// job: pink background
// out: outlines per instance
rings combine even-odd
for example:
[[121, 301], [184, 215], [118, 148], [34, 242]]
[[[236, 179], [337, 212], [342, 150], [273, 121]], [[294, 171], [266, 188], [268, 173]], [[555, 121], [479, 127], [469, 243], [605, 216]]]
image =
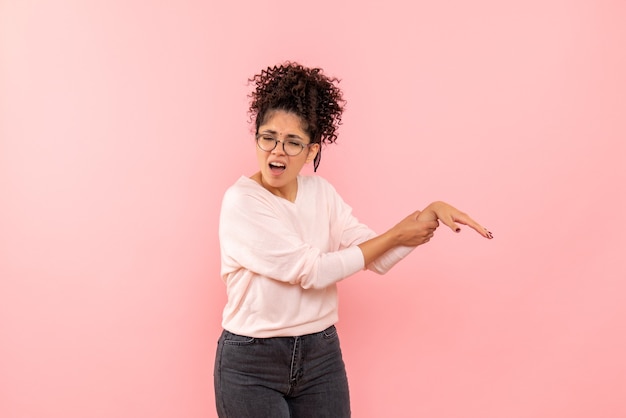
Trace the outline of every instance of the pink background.
[[338, 145], [326, 148], [319, 173], [331, 181], [363, 221], [380, 231], [435, 199], [448, 200], [491, 229], [496, 239], [488, 242], [466, 228], [459, 236], [445, 229], [383, 278], [365, 271], [341, 283], [340, 331], [350, 378], [354, 417], [501, 418], [626, 417], [626, 227], [626, 168], [626, 4], [622, 1], [341, 1], [200, 1], [96, 0], [0, 1], [0, 415], [4, 418], [214, 417], [212, 366], [225, 295], [219, 276], [218, 215], [222, 192], [240, 175], [256, 171], [254, 145], [247, 122], [247, 78], [264, 67], [290, 58], [340, 77], [348, 103]]

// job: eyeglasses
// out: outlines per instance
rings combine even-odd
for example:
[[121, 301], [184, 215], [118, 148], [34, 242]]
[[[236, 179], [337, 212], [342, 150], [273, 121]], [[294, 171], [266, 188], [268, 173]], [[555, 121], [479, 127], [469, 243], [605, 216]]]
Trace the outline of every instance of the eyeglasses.
[[280, 141], [272, 135], [264, 134], [257, 134], [256, 137], [257, 147], [263, 151], [269, 152], [275, 149], [279, 142], [282, 143], [283, 150], [287, 156], [296, 156], [300, 154], [306, 147], [309, 147], [314, 144], [305, 144], [299, 141], [293, 139], [289, 139]]

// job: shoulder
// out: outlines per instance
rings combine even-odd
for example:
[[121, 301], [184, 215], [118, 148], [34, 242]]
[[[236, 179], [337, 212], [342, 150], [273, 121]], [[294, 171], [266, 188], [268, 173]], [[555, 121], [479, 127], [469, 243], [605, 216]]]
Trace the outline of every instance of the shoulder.
[[313, 202], [317, 205], [322, 205], [328, 208], [342, 206], [344, 203], [342, 198], [333, 185], [326, 179], [317, 175], [313, 175], [309, 176], [302, 176], [300, 179], [300, 184], [302, 187], [302, 199], [306, 199], [309, 203]]
[[250, 204], [256, 201], [262, 200], [265, 193], [265, 190], [253, 180], [248, 177], [242, 176], [236, 180], [234, 184], [227, 188], [223, 197], [223, 206], [238, 206], [244, 204]]
[[322, 177], [318, 175], [309, 175], [305, 176], [300, 176], [300, 183], [305, 189], [314, 191], [319, 192], [324, 192], [329, 193], [336, 194], [336, 191], [334, 187], [329, 181]]

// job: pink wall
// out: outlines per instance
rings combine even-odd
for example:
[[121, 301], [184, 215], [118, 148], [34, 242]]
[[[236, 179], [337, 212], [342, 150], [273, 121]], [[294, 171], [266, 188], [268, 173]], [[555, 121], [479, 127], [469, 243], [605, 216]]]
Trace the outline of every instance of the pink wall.
[[199, 2], [41, 0], [36, 2], [0, 1], [0, 416], [4, 418], [213, 417], [212, 363], [225, 295], [219, 276], [218, 213], [222, 191], [240, 175], [255, 171], [254, 147], [246, 120], [246, 78], [265, 66], [290, 58], [321, 67], [341, 78], [348, 104], [338, 146], [326, 148], [319, 173], [332, 181], [361, 219], [380, 231], [435, 199], [449, 200], [490, 228], [496, 239], [487, 242], [466, 229], [458, 236], [442, 228], [436, 238], [383, 278], [364, 272], [341, 283], [341, 330], [356, 417], [501, 418], [620, 418], [626, 416], [626, 250], [624, 167], [626, 128], [626, 4], [621, 1], [401, 1], [373, 2], [324, 0], [317, 2], [257, 1]]

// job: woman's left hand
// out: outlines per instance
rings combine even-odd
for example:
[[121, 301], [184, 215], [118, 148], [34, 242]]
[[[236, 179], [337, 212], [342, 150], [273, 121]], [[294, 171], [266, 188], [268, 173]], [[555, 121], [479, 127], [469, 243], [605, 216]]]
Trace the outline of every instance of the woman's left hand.
[[474, 220], [468, 215], [445, 202], [438, 201], [432, 203], [428, 206], [418, 215], [417, 220], [422, 221], [426, 221], [439, 220], [457, 233], [461, 231], [460, 227], [457, 224], [467, 225], [477, 231], [479, 234], [488, 239], [492, 239], [494, 235]]

